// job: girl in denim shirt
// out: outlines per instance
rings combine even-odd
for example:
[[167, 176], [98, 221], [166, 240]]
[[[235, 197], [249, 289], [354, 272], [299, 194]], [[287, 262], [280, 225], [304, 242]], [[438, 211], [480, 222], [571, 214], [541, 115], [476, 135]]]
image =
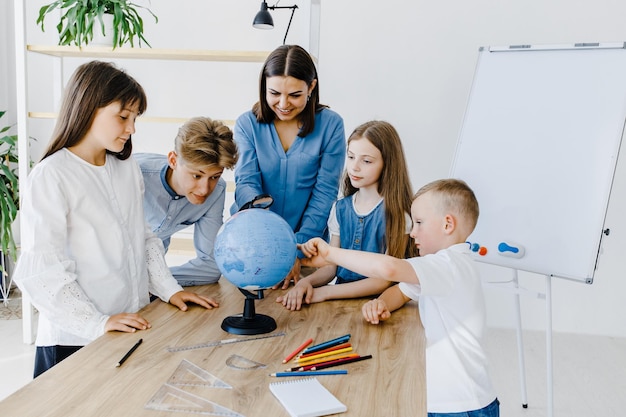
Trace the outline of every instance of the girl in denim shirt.
[[[412, 190], [401, 141], [397, 132], [391, 124], [383, 121], [369, 121], [356, 128], [348, 140], [347, 160], [343, 183], [343, 197], [333, 205], [328, 222], [331, 246], [387, 254], [400, 258], [416, 255], [414, 246], [410, 244], [409, 234], [412, 224], [409, 214], [411, 203]], [[276, 301], [281, 303], [289, 310], [299, 310], [304, 302], [308, 304], [333, 299], [361, 297], [381, 293], [391, 284], [386, 280], [371, 279], [344, 268], [330, 265], [318, 269], [307, 277], [301, 278], [287, 294], [278, 297]], [[337, 285], [326, 285], [334, 279]]]

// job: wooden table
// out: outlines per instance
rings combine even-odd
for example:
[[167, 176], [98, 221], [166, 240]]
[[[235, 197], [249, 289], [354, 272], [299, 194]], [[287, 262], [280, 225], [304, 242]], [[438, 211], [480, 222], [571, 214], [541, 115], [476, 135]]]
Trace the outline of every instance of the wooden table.
[[[141, 312], [152, 324], [151, 330], [134, 333], [107, 333], [1, 402], [0, 409], [3, 414], [23, 417], [164, 416], [185, 416], [191, 413], [149, 410], [144, 407], [170, 378], [185, 359], [230, 385], [232, 389], [198, 386], [177, 387], [247, 417], [288, 417], [287, 412], [269, 390], [268, 383], [289, 380], [268, 376], [273, 372], [281, 371], [294, 365], [281, 363], [283, 359], [309, 337], [318, 343], [350, 333], [353, 350], [362, 355], [372, 354], [374, 358], [330, 369], [348, 369], [348, 375], [317, 376], [318, 380], [349, 408], [342, 416], [426, 417], [424, 353], [425, 340], [416, 302], [411, 302], [393, 314], [391, 319], [380, 325], [369, 325], [360, 315], [364, 299], [332, 301], [308, 306], [297, 312], [288, 311], [274, 300], [283, 290], [266, 290], [264, 299], [255, 301], [257, 314], [267, 314], [276, 319], [278, 327], [274, 332], [256, 336], [237, 336], [223, 331], [220, 326], [224, 317], [243, 313], [244, 295], [223, 278], [216, 284], [192, 288], [197, 292], [212, 296], [220, 302], [220, 308], [208, 311], [194, 305], [186, 313], [157, 299]], [[218, 346], [172, 352], [166, 349], [171, 346], [187, 346], [235, 338], [250, 338], [281, 333], [286, 335], [258, 339]], [[114, 366], [139, 338], [143, 338], [143, 343], [120, 368]], [[264, 364], [266, 368], [248, 369], [248, 360]]]

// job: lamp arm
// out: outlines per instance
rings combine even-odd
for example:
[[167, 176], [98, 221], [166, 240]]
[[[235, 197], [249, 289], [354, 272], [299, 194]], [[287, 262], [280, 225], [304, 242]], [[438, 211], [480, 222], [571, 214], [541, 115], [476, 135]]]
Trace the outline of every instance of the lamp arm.
[[268, 9], [272, 10], [279, 9], [292, 9], [292, 11], [288, 25], [285, 34], [283, 41], [283, 45], [285, 45], [286, 41], [286, 39], [295, 11], [298, 7], [297, 5], [289, 6], [278, 6], [274, 5], [276, 6], [268, 6]]
[[295, 10], [295, 9], [297, 6], [294, 8], [293, 7], [292, 11], [284, 37], [283, 41], [283, 45], [285, 45], [288, 32], [292, 21]]
[[292, 5], [294, 6], [268, 6], [267, 8], [271, 10], [280, 9], [293, 9], [294, 11], [299, 7], [296, 5]]

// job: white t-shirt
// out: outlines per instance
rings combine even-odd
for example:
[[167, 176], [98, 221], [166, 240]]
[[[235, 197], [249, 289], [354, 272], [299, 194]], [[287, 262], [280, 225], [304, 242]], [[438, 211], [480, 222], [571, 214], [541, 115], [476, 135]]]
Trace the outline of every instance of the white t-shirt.
[[486, 314], [481, 282], [477, 267], [469, 255], [470, 251], [467, 244], [458, 244], [434, 254], [406, 260], [413, 266], [421, 285], [400, 283], [399, 288], [407, 296], [418, 301], [420, 314], [425, 331], [427, 347], [426, 352], [427, 412], [461, 412], [480, 409], [490, 404], [496, 397], [488, 372], [488, 360], [482, 344]]
[[120, 160], [108, 154], [104, 166], [93, 166], [64, 148], [49, 156], [34, 167], [22, 196], [21, 216], [23, 220], [21, 250], [14, 275], [15, 281], [23, 291], [30, 296], [33, 304], [39, 311], [37, 346], [83, 346], [103, 334], [106, 321], [112, 315], [124, 312], [135, 312], [148, 304], [150, 291], [166, 301], [175, 293], [182, 290], [169, 271], [163, 256], [164, 251], [161, 240], [153, 234], [143, 218], [143, 185], [141, 173], [134, 159]]

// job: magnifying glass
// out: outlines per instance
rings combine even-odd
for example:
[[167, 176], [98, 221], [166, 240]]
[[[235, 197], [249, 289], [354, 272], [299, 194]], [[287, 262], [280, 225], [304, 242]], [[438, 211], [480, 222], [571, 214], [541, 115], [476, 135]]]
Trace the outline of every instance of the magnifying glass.
[[267, 209], [272, 205], [274, 201], [272, 196], [268, 194], [260, 194], [252, 199], [252, 200], [244, 204], [238, 211], [246, 210], [247, 209], [254, 208]]

